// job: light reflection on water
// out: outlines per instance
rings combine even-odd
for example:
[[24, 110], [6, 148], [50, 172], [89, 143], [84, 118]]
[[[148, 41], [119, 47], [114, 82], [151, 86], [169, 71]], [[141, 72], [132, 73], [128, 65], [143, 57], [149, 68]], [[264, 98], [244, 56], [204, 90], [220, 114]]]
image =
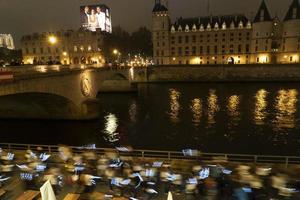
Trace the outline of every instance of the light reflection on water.
[[216, 90], [211, 89], [210, 91], [209, 89], [209, 95], [207, 100], [208, 106], [208, 120], [207, 122], [209, 127], [214, 124], [216, 123], [215, 117], [217, 112], [220, 110], [218, 103], [218, 96], [216, 94]]
[[118, 127], [118, 119], [115, 114], [109, 113], [104, 117], [105, 121], [105, 128], [103, 132], [104, 132], [104, 139], [109, 142], [111, 143], [115, 143], [115, 142], [119, 141], [119, 133], [116, 132]]
[[[136, 145], [142, 148], [168, 149], [177, 150], [182, 147], [201, 148], [205, 151], [215, 152], [217, 151], [221, 152], [225, 151], [239, 153], [261, 153], [267, 149], [271, 149], [277, 146], [286, 145], [285, 148], [293, 142], [300, 146], [300, 137], [295, 136], [299, 133], [300, 126], [296, 123], [300, 119], [298, 111], [298, 92], [295, 86], [285, 85], [274, 86], [269, 83], [266, 87], [263, 85], [255, 85], [248, 88], [248, 84], [243, 84], [221, 85], [217, 84], [205, 86], [198, 84], [192, 85], [169, 84], [167, 85], [148, 85], [144, 88], [141, 88], [141, 92], [138, 97], [127, 98], [127, 102], [122, 100], [116, 101], [113, 97], [108, 98], [105, 110], [115, 114], [107, 114], [104, 120], [105, 141], [113, 143], [123, 143], [124, 139], [129, 144]], [[246, 145], [257, 145], [257, 149], [248, 149]], [[269, 154], [276, 150], [270, 150], [265, 154]], [[290, 140], [296, 137], [294, 141]]]
[[169, 90], [170, 104], [170, 110], [169, 114], [170, 116], [170, 120], [174, 123], [178, 123], [180, 121], [179, 117], [180, 105], [179, 100], [181, 93], [175, 89], [171, 89]]
[[227, 112], [229, 117], [229, 124], [228, 124], [231, 129], [232, 127], [233, 126], [237, 126], [240, 119], [240, 113], [239, 108], [240, 100], [240, 96], [234, 95], [233, 95], [228, 98]]
[[275, 101], [275, 105], [276, 113], [274, 121], [274, 129], [277, 130], [287, 129], [291, 129], [295, 127], [295, 114], [297, 111], [297, 101], [298, 91], [295, 89], [291, 89], [287, 90], [279, 90]]
[[255, 98], [255, 102], [254, 117], [254, 123], [257, 125], [263, 125], [265, 124], [265, 120], [267, 116], [267, 110], [268, 103], [266, 99], [268, 94], [268, 92], [264, 89], [260, 89], [256, 94], [254, 98]]
[[200, 98], [196, 98], [191, 101], [191, 105], [190, 107], [193, 114], [192, 123], [193, 121], [194, 126], [198, 127], [200, 125], [202, 114], [202, 102]]

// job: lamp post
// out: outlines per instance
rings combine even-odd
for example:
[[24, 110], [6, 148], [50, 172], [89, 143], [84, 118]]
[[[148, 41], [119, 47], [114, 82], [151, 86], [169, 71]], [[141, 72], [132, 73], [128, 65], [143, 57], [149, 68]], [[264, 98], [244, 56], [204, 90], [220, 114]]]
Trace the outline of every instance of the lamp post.
[[120, 54], [119, 50], [115, 49], [114, 48], [113, 53], [116, 57], [116, 61], [117, 65], [120, 63], [120, 59], [121, 53]]
[[[57, 42], [57, 37], [53, 35], [51, 35], [48, 37], [48, 41], [51, 46], [54, 46]], [[51, 50], [51, 56], [55, 57], [54, 54], [55, 56], [54, 52], [53, 54]], [[53, 58], [52, 58], [53, 60], [55, 59]], [[52, 63], [52, 60], [51, 61]]]

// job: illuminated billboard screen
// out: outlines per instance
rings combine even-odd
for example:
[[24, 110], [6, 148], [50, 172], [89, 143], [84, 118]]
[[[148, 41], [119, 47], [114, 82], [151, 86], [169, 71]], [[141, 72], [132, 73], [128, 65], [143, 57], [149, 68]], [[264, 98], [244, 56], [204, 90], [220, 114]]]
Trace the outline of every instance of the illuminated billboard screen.
[[86, 5], [80, 7], [81, 19], [81, 25], [84, 29], [92, 31], [97, 31], [95, 30], [99, 29], [103, 31], [111, 33], [112, 32], [111, 15], [109, 7], [105, 5]]

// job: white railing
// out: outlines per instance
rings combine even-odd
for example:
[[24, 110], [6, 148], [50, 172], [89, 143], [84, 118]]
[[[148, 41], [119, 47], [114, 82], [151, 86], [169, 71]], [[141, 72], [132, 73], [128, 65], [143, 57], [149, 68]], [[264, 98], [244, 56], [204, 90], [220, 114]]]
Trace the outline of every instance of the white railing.
[[[258, 164], [279, 164], [284, 165], [287, 167], [290, 165], [300, 165], [300, 157], [292, 156], [284, 156], [262, 155], [257, 155], [237, 154], [215, 153], [199, 153], [193, 156], [185, 156], [182, 152], [176, 151], [168, 151], [146, 150], [135, 150], [128, 152], [117, 152], [122, 156], [127, 156], [143, 158], [152, 158], [168, 160], [178, 159], [181, 160], [201, 161], [205, 161], [209, 162], [217, 160], [221, 160], [229, 162], [247, 163]], [[35, 150], [39, 147], [41, 147], [46, 151], [50, 153], [57, 153], [59, 146], [55, 145], [44, 145], [26, 144], [4, 143], [0, 143], [0, 147], [8, 151], [24, 151], [28, 149]], [[117, 151], [116, 149], [106, 148], [94, 148], [93, 150], [98, 154], [103, 154], [108, 151]], [[73, 146], [69, 146], [73, 152], [80, 153], [87, 149], [83, 147]]]

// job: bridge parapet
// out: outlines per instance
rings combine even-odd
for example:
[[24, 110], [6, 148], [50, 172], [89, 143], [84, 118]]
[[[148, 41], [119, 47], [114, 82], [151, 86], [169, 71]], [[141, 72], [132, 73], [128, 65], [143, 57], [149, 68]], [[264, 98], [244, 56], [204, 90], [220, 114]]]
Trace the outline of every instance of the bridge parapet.
[[[42, 100], [36, 100], [39, 102], [45, 102], [56, 99], [62, 98], [72, 105], [66, 113], [60, 117], [55, 113], [51, 113], [51, 110], [58, 110], [57, 108], [49, 109], [52, 105], [63, 105], [49, 102], [44, 104], [44, 113], [41, 117], [38, 112], [33, 116], [25, 116], [27, 118], [50, 118], [75, 119], [87, 119], [96, 117], [97, 115], [96, 99], [99, 92], [126, 92], [134, 90], [132, 83], [139, 79], [136, 74], [141, 69], [130, 69], [126, 68], [122, 69], [102, 68], [98, 68], [90, 67], [83, 69], [80, 67], [69, 68], [62, 66], [52, 66], [48, 68], [44, 68], [44, 66], [36, 66], [29, 69], [18, 68], [20, 69], [6, 69], [12, 71], [14, 75], [14, 80], [10, 82], [0, 83], [0, 100], [5, 97], [4, 104], [20, 98], [21, 94], [25, 96], [28, 94], [40, 94]], [[24, 113], [26, 114], [26, 109], [20, 114], [16, 108], [11, 115], [7, 115], [8, 112], [6, 108], [0, 105], [0, 117], [11, 117], [15, 118], [24, 117]], [[30, 111], [30, 105], [21, 105], [22, 101], [19, 100], [16, 104], [20, 105], [22, 109], [26, 108]], [[53, 99], [48, 96], [53, 94]], [[44, 115], [49, 112], [48, 116]], [[34, 102], [36, 99], [32, 99]], [[6, 116], [3, 116], [4, 112]]]

